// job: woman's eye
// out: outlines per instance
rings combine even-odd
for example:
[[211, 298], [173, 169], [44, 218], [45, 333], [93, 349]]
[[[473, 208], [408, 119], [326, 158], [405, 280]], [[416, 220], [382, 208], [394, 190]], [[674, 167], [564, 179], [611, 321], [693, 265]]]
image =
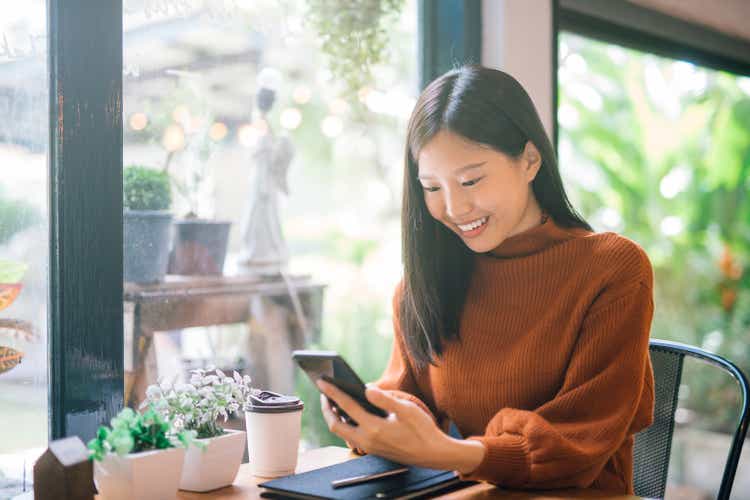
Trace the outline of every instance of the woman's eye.
[[475, 185], [481, 180], [483, 179], [483, 177], [479, 177], [471, 180], [466, 181], [462, 183], [463, 186], [468, 187]]
[[427, 192], [435, 192], [439, 190], [440, 189], [439, 187], [423, 186], [423, 189]]

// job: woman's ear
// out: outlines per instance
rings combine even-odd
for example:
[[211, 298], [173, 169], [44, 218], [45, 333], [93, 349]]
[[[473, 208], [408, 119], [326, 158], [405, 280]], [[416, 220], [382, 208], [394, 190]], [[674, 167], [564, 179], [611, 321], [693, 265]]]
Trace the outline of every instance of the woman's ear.
[[528, 183], [534, 180], [541, 166], [542, 161], [541, 156], [536, 146], [530, 140], [525, 145], [523, 153], [522, 152], [523, 166], [527, 177]]

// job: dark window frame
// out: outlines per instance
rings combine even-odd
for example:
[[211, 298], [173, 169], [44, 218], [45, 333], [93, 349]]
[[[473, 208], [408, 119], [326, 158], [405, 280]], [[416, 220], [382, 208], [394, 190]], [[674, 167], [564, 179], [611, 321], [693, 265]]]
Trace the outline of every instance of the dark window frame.
[[50, 226], [48, 331], [49, 363], [49, 435], [52, 440], [74, 434], [86, 439], [93, 437], [97, 427], [111, 418], [123, 406], [123, 317], [122, 246], [122, 0], [95, 2], [83, 0], [47, 0], [49, 95], [49, 216]]
[[481, 0], [418, 0], [418, 25], [419, 75], [420, 89], [424, 89], [436, 77], [462, 64], [481, 64], [482, 24]]
[[[95, 2], [88, 0], [47, 0], [49, 96], [49, 210], [50, 232], [48, 331], [49, 367], [49, 435], [52, 440], [75, 434], [86, 440], [94, 436], [98, 426], [105, 423], [123, 407], [124, 378], [123, 343], [123, 240], [122, 161], [123, 157], [122, 90], [123, 21], [122, 0]], [[479, 0], [418, 0], [419, 65], [421, 86], [458, 63], [481, 61], [481, 13]]]

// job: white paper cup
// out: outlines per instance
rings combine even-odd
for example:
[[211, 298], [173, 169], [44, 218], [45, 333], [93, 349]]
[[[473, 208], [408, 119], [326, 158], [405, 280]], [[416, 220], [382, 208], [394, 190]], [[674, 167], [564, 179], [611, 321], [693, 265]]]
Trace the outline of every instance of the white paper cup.
[[248, 451], [249, 462], [253, 475], [263, 477], [277, 477], [293, 474], [296, 469], [301, 428], [301, 417], [304, 406], [303, 402], [293, 396], [286, 396], [268, 391], [263, 391], [257, 396], [251, 396], [251, 401], [244, 407], [245, 413]]

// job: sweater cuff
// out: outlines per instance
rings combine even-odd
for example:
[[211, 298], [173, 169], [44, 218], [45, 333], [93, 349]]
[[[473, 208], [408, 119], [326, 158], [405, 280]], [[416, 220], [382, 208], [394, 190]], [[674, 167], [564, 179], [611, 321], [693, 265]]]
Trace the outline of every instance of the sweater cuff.
[[481, 442], [486, 448], [485, 456], [476, 469], [468, 474], [460, 474], [460, 479], [468, 481], [485, 481], [504, 486], [516, 487], [521, 486], [527, 482], [530, 473], [528, 459], [529, 453], [528, 442], [524, 436], [510, 433], [504, 433], [499, 436], [475, 436], [467, 438]]

